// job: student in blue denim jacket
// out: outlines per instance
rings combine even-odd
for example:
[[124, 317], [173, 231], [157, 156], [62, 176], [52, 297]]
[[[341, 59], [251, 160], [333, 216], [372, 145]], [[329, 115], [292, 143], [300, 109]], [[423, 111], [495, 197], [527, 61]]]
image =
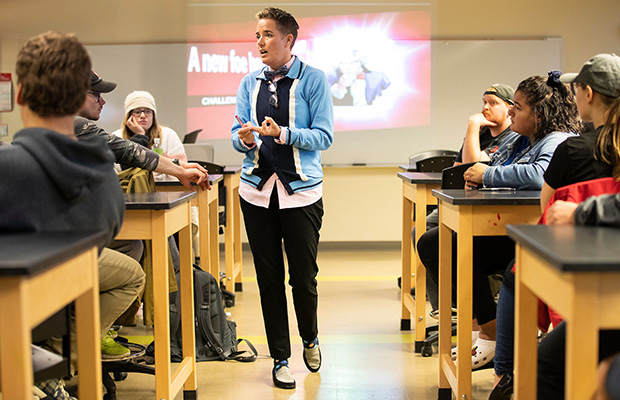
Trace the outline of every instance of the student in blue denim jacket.
[[[473, 189], [481, 187], [507, 187], [523, 190], [540, 190], [544, 182], [543, 175], [557, 146], [568, 137], [581, 130], [581, 124], [574, 98], [569, 88], [559, 81], [560, 71], [551, 71], [548, 78], [540, 76], [529, 77], [520, 83], [514, 95], [514, 105], [509, 108], [513, 133], [503, 141], [499, 148], [492, 156], [489, 165], [478, 163], [468, 169], [465, 173], [466, 189]], [[488, 281], [488, 276], [497, 273], [503, 273], [514, 256], [514, 243], [505, 236], [473, 237], [473, 297], [474, 327], [480, 326], [479, 336], [472, 348], [472, 368], [477, 369], [491, 361], [495, 351], [495, 321], [496, 307]], [[438, 227], [426, 232], [418, 242], [418, 253], [430, 276], [437, 282], [439, 260]], [[456, 234], [453, 234], [453, 278], [456, 278]], [[456, 286], [453, 283], [453, 297], [454, 299]]]

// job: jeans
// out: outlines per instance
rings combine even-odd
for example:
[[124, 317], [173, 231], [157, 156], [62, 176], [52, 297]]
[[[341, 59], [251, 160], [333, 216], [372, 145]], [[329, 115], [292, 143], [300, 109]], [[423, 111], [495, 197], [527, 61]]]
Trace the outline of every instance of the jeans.
[[515, 277], [512, 271], [514, 264], [514, 259], [509, 265], [504, 275], [499, 295], [499, 299], [497, 304], [496, 323], [496, 343], [494, 363], [495, 374], [499, 376], [513, 372], [514, 366], [514, 319], [515, 297]]
[[[496, 305], [488, 280], [488, 276], [498, 272], [503, 272], [510, 260], [514, 258], [515, 243], [506, 236], [475, 236], [473, 240], [472, 303], [474, 315], [480, 325], [493, 321], [496, 315]], [[427, 275], [433, 279], [434, 283], [438, 284], [439, 266], [439, 228], [433, 228], [424, 233], [418, 242], [417, 248], [419, 256], [427, 271]], [[456, 233], [452, 233], [452, 298], [456, 300], [456, 268], [457, 252]]]

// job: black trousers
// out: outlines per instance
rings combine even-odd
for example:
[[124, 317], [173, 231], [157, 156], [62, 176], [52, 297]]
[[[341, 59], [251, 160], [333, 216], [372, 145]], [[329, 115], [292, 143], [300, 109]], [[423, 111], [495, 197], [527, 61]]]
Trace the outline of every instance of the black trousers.
[[318, 267], [316, 260], [318, 251], [319, 233], [322, 224], [323, 210], [322, 199], [308, 206], [288, 209], [279, 209], [277, 190], [274, 186], [268, 209], [259, 207], [240, 199], [247, 234], [254, 260], [261, 300], [262, 311], [268, 344], [271, 357], [277, 360], [289, 359], [291, 352], [285, 281], [285, 268], [282, 244], [288, 260], [289, 284], [292, 288], [293, 300], [299, 333], [302, 339], [308, 341], [314, 340], [318, 334], [317, 310], [318, 302], [317, 281]]
[[[537, 398], [540, 400], [564, 399], [565, 391], [565, 357], [566, 353], [565, 349], [566, 339], [566, 322], [562, 322], [558, 326], [548, 333], [546, 337], [541, 341], [538, 347], [537, 393]], [[603, 330], [599, 332], [599, 360], [602, 360], [614, 354], [620, 352], [620, 330]]]
[[[496, 319], [496, 306], [487, 277], [493, 274], [504, 272], [509, 262], [514, 258], [515, 250], [514, 242], [506, 236], [475, 236], [473, 240], [472, 303], [473, 312], [479, 324], [484, 324]], [[422, 235], [417, 245], [418, 254], [427, 271], [427, 275], [438, 285], [439, 265], [439, 227], [428, 230]], [[452, 298], [454, 303], [456, 297], [456, 268], [457, 252], [456, 233], [452, 233]]]

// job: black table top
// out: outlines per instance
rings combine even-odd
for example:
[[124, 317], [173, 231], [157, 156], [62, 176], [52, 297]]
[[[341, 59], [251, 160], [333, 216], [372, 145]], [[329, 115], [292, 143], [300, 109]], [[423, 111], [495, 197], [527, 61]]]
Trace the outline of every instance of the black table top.
[[[171, 180], [156, 180], [155, 183], [156, 186], [183, 186], [180, 181], [176, 180], [178, 179], [175, 179]], [[218, 183], [223, 180], [223, 175], [221, 174], [216, 174], [212, 175], [209, 175], [209, 181], [211, 185]]]
[[412, 172], [400, 172], [396, 175], [401, 179], [406, 182], [414, 184], [441, 184], [442, 176], [442, 172], [434, 173]]
[[554, 267], [561, 271], [584, 272], [620, 271], [620, 229], [603, 227], [528, 225], [507, 225], [507, 235], [517, 243], [533, 252]]
[[0, 276], [35, 275], [63, 262], [67, 261], [76, 255], [99, 244], [107, 235], [103, 232], [94, 233], [76, 232], [48, 232], [22, 233], [0, 232]]
[[465, 191], [464, 189], [434, 189], [431, 194], [440, 200], [444, 201], [449, 204], [458, 205], [540, 205], [540, 191], [494, 191], [472, 190]]
[[415, 172], [416, 170], [416, 166], [414, 166], [407, 164], [400, 164], [399, 167], [401, 169], [408, 172]]
[[197, 196], [196, 192], [187, 191], [183, 192], [165, 192], [143, 193], [125, 193], [124, 196], [126, 210], [154, 210], [171, 209], [176, 207], [191, 200]]
[[230, 166], [225, 166], [223, 173], [226, 175], [229, 174], [234, 174], [239, 172], [242, 170], [242, 166], [240, 165], [234, 165]]

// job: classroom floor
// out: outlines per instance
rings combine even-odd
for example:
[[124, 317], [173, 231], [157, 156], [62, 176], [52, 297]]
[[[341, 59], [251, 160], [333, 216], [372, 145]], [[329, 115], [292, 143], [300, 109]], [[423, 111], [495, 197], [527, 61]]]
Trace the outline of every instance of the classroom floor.
[[[244, 274], [243, 291], [237, 294], [235, 307], [227, 309], [237, 323], [238, 337], [249, 339], [259, 351], [259, 358], [255, 363], [223, 362], [201, 362], [197, 364], [198, 376], [198, 397], [204, 399], [232, 400], [245, 399], [365, 400], [437, 399], [438, 360], [435, 352], [433, 357], [424, 358], [413, 352], [412, 333], [400, 331], [400, 291], [397, 285], [397, 278], [400, 274], [400, 245], [336, 246], [322, 246], [319, 252], [319, 336], [323, 359], [322, 367], [318, 373], [310, 373], [306, 368], [301, 357], [302, 347], [290, 301], [289, 305], [293, 355], [289, 362], [297, 383], [296, 390], [275, 389], [271, 378], [272, 360], [268, 355], [253, 264], [249, 252], [244, 252]], [[155, 396], [153, 376], [133, 373], [125, 381], [117, 382], [119, 399], [152, 400]], [[492, 369], [473, 373], [473, 399], [486, 399], [492, 387]], [[139, 322], [137, 327], [125, 327], [120, 330], [121, 335], [148, 342], [153, 332]]]

